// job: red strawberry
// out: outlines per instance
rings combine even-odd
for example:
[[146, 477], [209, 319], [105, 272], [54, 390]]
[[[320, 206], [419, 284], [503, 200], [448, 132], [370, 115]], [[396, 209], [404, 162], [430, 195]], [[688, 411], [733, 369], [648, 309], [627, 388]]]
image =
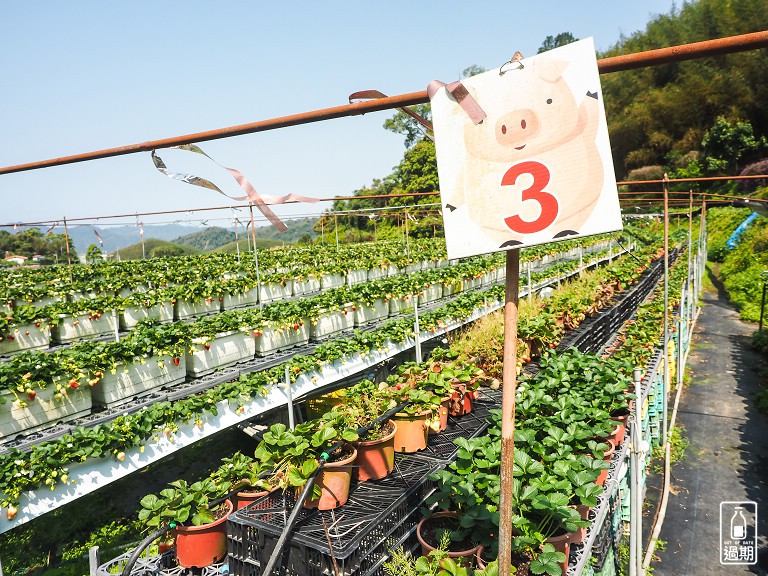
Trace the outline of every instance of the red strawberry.
[[15, 336], [13, 334], [9, 334], [7, 337], [11, 340], [15, 340]]
[[175, 366], [179, 366], [180, 360], [180, 358], [176, 357], [172, 359]]
[[79, 386], [77, 381], [73, 379], [74, 380], [69, 381], [68, 385], [74, 389], [77, 389], [78, 387]]
[[36, 391], [34, 390], [28, 390], [27, 393], [27, 395], [30, 401], [34, 401], [36, 397]]
[[12, 505], [8, 507], [7, 512], [7, 516], [8, 520], [11, 520], [17, 515], [18, 511], [18, 507]]
[[36, 322], [35, 325], [36, 327], [40, 327], [41, 325], [41, 323], [40, 322]]
[[25, 333], [28, 337], [30, 335], [30, 331], [25, 331]]
[[206, 350], [210, 350], [211, 346], [210, 343], [206, 342], [204, 345]]

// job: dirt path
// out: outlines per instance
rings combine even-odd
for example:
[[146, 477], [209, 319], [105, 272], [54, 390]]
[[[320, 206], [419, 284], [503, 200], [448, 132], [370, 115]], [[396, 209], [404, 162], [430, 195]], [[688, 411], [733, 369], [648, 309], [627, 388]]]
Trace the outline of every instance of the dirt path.
[[760, 356], [749, 347], [749, 339], [756, 326], [739, 320], [737, 314], [720, 287], [720, 293], [706, 292], [703, 298], [704, 303], [695, 331], [694, 345], [688, 363], [692, 378], [690, 388], [684, 391], [677, 418], [690, 442], [684, 459], [672, 467], [672, 491], [660, 539], [667, 541], [666, 550], [656, 552], [660, 560], [654, 563], [654, 574], [667, 576], [765, 573], [765, 567], [720, 565], [720, 502], [750, 500], [757, 503], [760, 564], [766, 565], [768, 526], [768, 418], [753, 408], [753, 395], [759, 387], [761, 364]]

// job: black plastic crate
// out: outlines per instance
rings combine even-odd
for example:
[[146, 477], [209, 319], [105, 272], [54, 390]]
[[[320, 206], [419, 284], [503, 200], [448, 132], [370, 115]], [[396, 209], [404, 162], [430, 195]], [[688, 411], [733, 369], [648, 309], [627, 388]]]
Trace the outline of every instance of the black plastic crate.
[[[421, 509], [426, 498], [435, 486], [426, 477], [440, 467], [438, 463], [418, 456], [397, 454], [394, 471], [382, 480], [353, 484], [348, 502], [341, 507], [331, 511], [302, 510], [277, 565], [279, 574], [290, 576], [318, 576], [334, 574], [334, 558], [340, 574], [347, 576], [366, 574], [386, 555], [390, 547], [407, 536], [421, 518]], [[261, 576], [260, 568], [268, 562], [279, 537], [284, 530], [295, 501], [293, 492], [277, 492], [266, 496], [232, 515], [228, 521], [228, 548], [230, 573], [240, 576]]]

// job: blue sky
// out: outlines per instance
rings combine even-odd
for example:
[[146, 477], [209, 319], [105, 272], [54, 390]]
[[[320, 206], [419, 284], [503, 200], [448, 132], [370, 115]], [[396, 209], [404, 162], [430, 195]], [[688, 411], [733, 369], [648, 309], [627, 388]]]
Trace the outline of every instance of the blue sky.
[[[467, 66], [498, 67], [518, 49], [526, 56], [534, 55], [546, 36], [568, 31], [578, 38], [594, 37], [597, 50], [609, 49], [619, 38], [643, 29], [653, 16], [671, 11], [673, 0], [611, 0], [516, 2], [403, 1], [371, 2], [146, 1], [104, 2], [27, 0], [0, 3], [0, 167], [197, 132], [345, 104], [350, 93], [373, 88], [391, 95], [420, 91], [432, 80], [454, 81]], [[221, 164], [241, 170], [261, 194], [281, 195], [291, 193], [321, 197], [346, 194], [390, 173], [404, 153], [403, 138], [381, 128], [390, 111], [202, 143], [200, 147]], [[174, 181], [156, 172], [148, 152], [0, 176], [1, 223], [230, 205], [230, 200], [213, 192]], [[242, 194], [233, 179], [214, 163], [186, 152], [166, 151], [160, 154], [170, 170], [206, 176], [231, 195]], [[140, 217], [143, 222], [206, 220], [227, 227], [230, 213], [187, 213], [178, 216]], [[280, 206], [274, 210], [283, 217], [319, 212], [330, 204]]]

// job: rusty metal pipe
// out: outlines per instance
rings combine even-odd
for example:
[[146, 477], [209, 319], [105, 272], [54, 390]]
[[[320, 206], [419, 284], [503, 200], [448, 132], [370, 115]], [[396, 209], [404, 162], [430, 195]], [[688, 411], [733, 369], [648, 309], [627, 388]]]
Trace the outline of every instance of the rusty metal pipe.
[[[186, 144], [196, 143], [333, 119], [425, 103], [430, 100], [426, 90], [360, 102], [218, 129], [130, 145], [33, 162], [0, 168], [0, 175], [56, 166], [103, 158], [148, 151]], [[753, 33], [601, 59], [597, 62], [600, 73], [608, 73], [673, 62], [750, 50], [768, 46], [768, 30]]]
[[768, 47], [768, 30], [752, 33], [670, 47], [601, 59], [598, 63], [598, 67], [601, 74], [627, 70], [673, 62], [678, 62], [706, 57], [719, 56], [732, 53]]

